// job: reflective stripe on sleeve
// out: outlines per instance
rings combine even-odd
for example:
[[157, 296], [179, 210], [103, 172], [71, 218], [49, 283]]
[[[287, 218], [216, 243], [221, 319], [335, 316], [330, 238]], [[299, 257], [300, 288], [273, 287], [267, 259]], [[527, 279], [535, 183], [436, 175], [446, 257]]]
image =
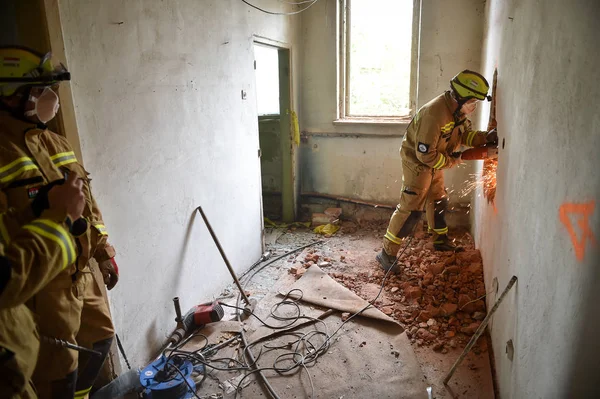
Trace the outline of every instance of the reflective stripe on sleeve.
[[442, 154], [440, 152], [440, 157], [438, 161], [433, 167], [435, 169], [440, 169], [445, 165], [446, 161], [446, 157]]
[[29, 224], [23, 226], [23, 228], [36, 233], [57, 243], [61, 248], [63, 256], [63, 269], [68, 266], [74, 263], [76, 258], [76, 251], [68, 232], [60, 225], [48, 219], [37, 219]]
[[470, 131], [468, 134], [466, 142], [467, 147], [468, 146], [472, 146], [472, 143], [475, 136], [477, 132], [478, 131]]
[[93, 226], [97, 229], [101, 236], [102, 235], [108, 235], [105, 225], [101, 224], [93, 224]]
[[68, 151], [70, 152], [64, 152], [55, 154], [50, 157], [55, 166], [59, 167], [68, 164], [77, 162], [76, 156], [75, 155], [73, 151]]
[[35, 163], [31, 158], [27, 157], [21, 157], [10, 163], [0, 168], [0, 183], [7, 183], [14, 179], [17, 175], [28, 170], [39, 169]]

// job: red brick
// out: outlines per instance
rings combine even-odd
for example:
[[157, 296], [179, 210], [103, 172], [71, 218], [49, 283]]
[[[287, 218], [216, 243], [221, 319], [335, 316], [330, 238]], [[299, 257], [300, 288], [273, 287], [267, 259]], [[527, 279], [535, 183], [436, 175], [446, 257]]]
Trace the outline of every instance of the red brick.
[[458, 305], [451, 303], [445, 303], [440, 306], [441, 315], [446, 316], [451, 316], [451, 315], [455, 314], [458, 309]]

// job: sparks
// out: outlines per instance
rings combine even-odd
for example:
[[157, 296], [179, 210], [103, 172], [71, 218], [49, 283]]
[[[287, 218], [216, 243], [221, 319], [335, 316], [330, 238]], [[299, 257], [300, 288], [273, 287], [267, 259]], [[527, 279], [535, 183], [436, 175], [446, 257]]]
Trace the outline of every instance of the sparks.
[[488, 199], [488, 202], [493, 202], [495, 198], [496, 186], [497, 160], [488, 160], [490, 159], [484, 161], [484, 165], [482, 175], [474, 174], [471, 175], [471, 180], [466, 181], [466, 186], [460, 191], [460, 196], [463, 197], [468, 195], [479, 188], [483, 189], [484, 197]]

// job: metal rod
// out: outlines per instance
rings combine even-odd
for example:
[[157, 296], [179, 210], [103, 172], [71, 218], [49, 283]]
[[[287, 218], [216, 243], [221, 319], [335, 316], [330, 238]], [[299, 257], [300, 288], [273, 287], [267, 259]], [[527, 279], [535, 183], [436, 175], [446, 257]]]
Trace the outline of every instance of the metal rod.
[[211, 354], [228, 345], [232, 342], [236, 340], [240, 340], [240, 337], [241, 336], [237, 335], [219, 344], [213, 345], [215, 346], [210, 346], [205, 349], [201, 351], [201, 354], [207, 357]]
[[460, 356], [456, 361], [452, 367], [448, 374], [443, 381], [444, 385], [446, 385], [455, 372], [457, 368], [464, 359], [473, 346], [484, 331], [491, 317], [495, 312], [506, 295], [512, 287], [517, 281], [517, 277], [513, 276], [509, 282], [507, 286], [498, 299], [490, 311], [482, 322], [477, 330], [467, 345]]
[[396, 209], [396, 205], [377, 203], [356, 199], [340, 196], [328, 194], [319, 193], [315, 192], [304, 192], [299, 195], [306, 197], [313, 197], [329, 199], [344, 202], [352, 203], [360, 205], [370, 206], [378, 208], [391, 209]]
[[131, 370], [131, 366], [127, 357], [124, 350], [122, 343], [118, 334], [115, 334], [116, 339], [118, 347], [120, 351], [129, 370]]
[[94, 355], [99, 356], [103, 356], [101, 352], [73, 344], [66, 341], [51, 337], [41, 336], [41, 341], [49, 344], [74, 350], [78, 352], [83, 352]]
[[179, 297], [174, 297], [173, 300], [176, 314], [176, 318], [175, 320], [178, 324], [178, 325], [182, 323], [183, 321], [183, 319], [180, 306]]
[[241, 284], [236, 275], [223, 250], [206, 216], [203, 211], [201, 206], [198, 206], [197, 209], [200, 213], [222, 257], [233, 279], [239, 290], [242, 297], [248, 306], [252, 306], [251, 305], [250, 301], [241, 285]]
[[[257, 365], [257, 360], [254, 356], [248, 342], [243, 329], [240, 330], [240, 335], [244, 349], [243, 352], [244, 357], [250, 360], [250, 366], [254, 371], [258, 373], [265, 387], [272, 399], [280, 399], [277, 393], [267, 379], [262, 370]], [[337, 311], [330, 309], [320, 315], [319, 317], [289, 328], [285, 330], [280, 330], [258, 339], [252, 343], [253, 345], [269, 337], [273, 337], [281, 335], [291, 331], [311, 324], [324, 319]], [[238, 321], [240, 321], [240, 317], [238, 313]], [[239, 303], [239, 296], [238, 298], [238, 305]]]

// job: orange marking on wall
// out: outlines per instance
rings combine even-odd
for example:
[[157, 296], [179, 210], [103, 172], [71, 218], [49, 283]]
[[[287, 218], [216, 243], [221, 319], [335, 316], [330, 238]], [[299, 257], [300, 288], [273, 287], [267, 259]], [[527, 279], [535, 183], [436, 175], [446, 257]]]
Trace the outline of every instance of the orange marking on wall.
[[[576, 257], [579, 262], [584, 261], [586, 244], [589, 239], [591, 245], [596, 246], [596, 239], [590, 225], [590, 218], [594, 211], [595, 205], [595, 201], [591, 201], [587, 203], [566, 203], [560, 206], [559, 211], [559, 217], [561, 221], [565, 226], [570, 235], [575, 252]], [[578, 227], [581, 232], [581, 238], [579, 238], [571, 222], [571, 215], [576, 218]]]

